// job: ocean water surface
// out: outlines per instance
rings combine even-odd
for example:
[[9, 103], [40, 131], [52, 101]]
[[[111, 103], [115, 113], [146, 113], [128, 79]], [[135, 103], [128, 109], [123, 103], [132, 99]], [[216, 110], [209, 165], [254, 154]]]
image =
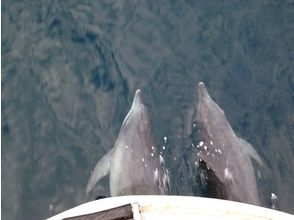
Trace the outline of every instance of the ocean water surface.
[[191, 118], [197, 102], [196, 84], [203, 81], [212, 97], [225, 112], [228, 119], [237, 134], [252, 144], [264, 162], [264, 166], [255, 166], [260, 199], [263, 207], [272, 207], [271, 192], [278, 196], [274, 204], [277, 209], [294, 214], [294, 18], [294, 2], [290, 0], [254, 1], [188, 1], [117, 1], [113, 0], [89, 1], [13, 1], [3, 0], [2, 5], [2, 75], [2, 112], [1, 133], [2, 219], [43, 219], [85, 202], [93, 200], [98, 195], [109, 196], [108, 177], [104, 178], [90, 194], [85, 193], [90, 174], [96, 163], [114, 144], [123, 120], [131, 105], [136, 88], [141, 89], [152, 120], [152, 128], [158, 150], [163, 152], [171, 177], [171, 194], [197, 196], [202, 195], [195, 177], [195, 159], [189, 141], [192, 123]]

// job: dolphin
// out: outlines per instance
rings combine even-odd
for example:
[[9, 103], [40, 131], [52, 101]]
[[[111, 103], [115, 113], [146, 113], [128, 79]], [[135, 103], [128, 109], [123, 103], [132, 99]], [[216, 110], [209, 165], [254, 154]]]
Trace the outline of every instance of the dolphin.
[[111, 196], [129, 195], [148, 194], [158, 195], [167, 193], [169, 189], [169, 175], [168, 170], [165, 168], [163, 156], [157, 154], [151, 130], [150, 120], [147, 109], [142, 101], [142, 93], [140, 89], [138, 89], [135, 94], [134, 100], [130, 110], [124, 120], [117, 139], [114, 146], [96, 165], [88, 182], [86, 191], [89, 192], [100, 179], [110, 173], [110, 190]]
[[254, 169], [251, 158], [262, 164], [261, 160], [254, 148], [247, 142], [235, 134], [227, 119], [223, 110], [213, 101], [208, 93], [204, 83], [200, 82], [198, 85], [198, 102], [196, 116], [196, 132], [198, 144], [197, 144], [200, 168], [204, 169], [204, 178], [202, 178], [206, 184], [206, 188], [210, 196], [222, 199], [232, 200], [255, 205], [260, 205]]

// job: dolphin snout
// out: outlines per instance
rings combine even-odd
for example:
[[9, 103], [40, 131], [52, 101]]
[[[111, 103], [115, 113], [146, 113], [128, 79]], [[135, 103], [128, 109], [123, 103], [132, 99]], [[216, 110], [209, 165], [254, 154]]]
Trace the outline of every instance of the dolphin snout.
[[140, 104], [143, 104], [142, 96], [142, 92], [141, 89], [137, 89], [135, 93], [134, 99], [133, 101], [132, 108], [134, 107], [138, 107], [142, 105]]
[[140, 90], [142, 89], [137, 89], [135, 93], [135, 98], [137, 96], [141, 96], [142, 91]]
[[205, 86], [203, 82], [199, 82], [198, 85], [198, 96], [199, 100], [204, 99], [202, 98], [210, 97]]

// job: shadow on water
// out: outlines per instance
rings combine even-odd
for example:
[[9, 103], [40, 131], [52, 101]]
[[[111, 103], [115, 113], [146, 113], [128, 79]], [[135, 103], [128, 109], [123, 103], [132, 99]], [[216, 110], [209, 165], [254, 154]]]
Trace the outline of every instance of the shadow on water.
[[42, 219], [74, 206], [94, 199], [98, 195], [109, 196], [108, 178], [104, 178], [89, 196], [85, 190], [90, 173], [96, 163], [114, 144], [123, 119], [131, 104], [135, 90], [141, 87], [150, 113], [157, 147], [164, 155], [171, 174], [172, 194], [185, 195], [203, 195], [197, 174], [197, 168], [190, 143], [193, 113], [196, 103], [196, 82], [205, 81], [212, 97], [224, 110], [234, 130], [252, 144], [265, 162], [266, 167], [256, 167], [259, 192], [263, 207], [271, 207], [270, 194], [277, 194], [278, 209], [293, 213], [294, 168], [294, 115], [293, 42], [293, 6], [290, 1], [244, 2], [170, 1], [154, 4], [147, 1], [106, 1], [82, 3], [78, 1], [37, 1], [2, 1], [2, 134], [2, 171], [2, 219]]

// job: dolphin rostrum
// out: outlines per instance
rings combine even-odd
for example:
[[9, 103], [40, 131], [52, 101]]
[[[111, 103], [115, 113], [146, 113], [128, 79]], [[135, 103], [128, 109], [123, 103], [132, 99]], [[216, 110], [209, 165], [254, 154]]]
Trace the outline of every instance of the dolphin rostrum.
[[260, 205], [254, 169], [250, 157], [253, 158], [260, 163], [262, 163], [257, 153], [249, 143], [237, 136], [232, 129], [222, 109], [212, 100], [207, 91], [204, 83], [200, 82], [198, 85], [198, 100], [196, 122], [197, 144], [200, 166], [206, 170], [204, 179], [207, 185], [207, 189], [212, 197], [237, 201], [256, 205]]
[[162, 155], [158, 155], [156, 151], [154, 141], [151, 132], [151, 127], [147, 109], [142, 101], [141, 90], [138, 89], [135, 94], [132, 106], [124, 120], [117, 139], [113, 149], [106, 154], [96, 165], [87, 185], [87, 194], [100, 179], [110, 173], [110, 190], [111, 196], [144, 194], [166, 194], [169, 188], [169, 179], [168, 170], [165, 169], [164, 162]]

